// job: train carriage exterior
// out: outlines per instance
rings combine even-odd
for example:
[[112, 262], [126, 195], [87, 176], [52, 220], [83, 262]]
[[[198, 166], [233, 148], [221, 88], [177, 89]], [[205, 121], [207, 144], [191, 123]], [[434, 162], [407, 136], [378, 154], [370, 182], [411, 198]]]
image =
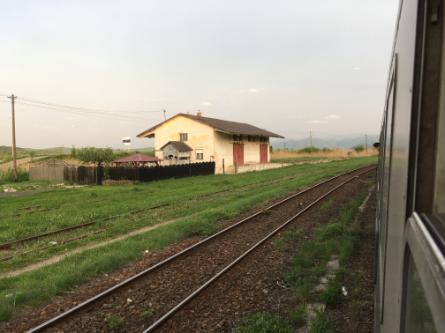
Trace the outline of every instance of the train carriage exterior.
[[376, 255], [376, 281], [375, 332], [445, 332], [445, 129], [445, 14], [443, 0], [402, 0], [400, 4], [388, 82], [385, 107], [380, 138], [380, 152], [377, 191], [378, 199], [376, 233], [378, 248]]

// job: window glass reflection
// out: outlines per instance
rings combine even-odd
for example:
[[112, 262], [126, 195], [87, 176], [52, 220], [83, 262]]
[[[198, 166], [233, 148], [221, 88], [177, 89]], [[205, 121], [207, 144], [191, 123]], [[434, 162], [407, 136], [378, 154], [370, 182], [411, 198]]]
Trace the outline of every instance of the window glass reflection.
[[421, 284], [419, 273], [410, 255], [408, 271], [406, 295], [405, 330], [408, 333], [432, 333], [436, 332], [434, 325], [431, 311], [427, 303], [424, 290]]

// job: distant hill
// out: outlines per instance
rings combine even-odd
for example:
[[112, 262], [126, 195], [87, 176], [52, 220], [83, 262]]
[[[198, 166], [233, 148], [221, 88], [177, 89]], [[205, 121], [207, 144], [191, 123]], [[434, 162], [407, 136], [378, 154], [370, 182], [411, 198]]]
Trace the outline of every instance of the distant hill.
[[[314, 147], [321, 148], [351, 148], [358, 145], [365, 143], [365, 139], [364, 135], [360, 136], [356, 136], [329, 138], [313, 138], [312, 141]], [[271, 143], [274, 149], [301, 149], [310, 146], [310, 142], [309, 138], [305, 138], [301, 139], [288, 139], [280, 140], [274, 139]], [[368, 146], [372, 146], [373, 143], [378, 141], [378, 135], [368, 135]]]
[[[59, 147], [39, 149], [17, 147], [16, 150], [17, 154], [17, 158], [21, 158], [30, 157], [32, 154], [34, 157], [43, 156], [52, 156], [69, 155], [71, 152], [71, 148], [65, 147]], [[153, 148], [143, 148], [139, 149], [128, 149], [130, 150], [122, 149], [112, 149], [116, 152], [125, 153], [143, 153], [149, 155], [154, 155], [154, 151]], [[0, 146], [0, 163], [8, 162], [12, 159], [10, 146]]]
[[[70, 148], [62, 147], [58, 147], [43, 149], [39, 149], [27, 148], [17, 147], [16, 150], [17, 154], [17, 158], [21, 158], [28, 157], [32, 155], [36, 156], [48, 156], [68, 154], [70, 153]], [[12, 159], [11, 146], [0, 146], [0, 162], [6, 162]]]

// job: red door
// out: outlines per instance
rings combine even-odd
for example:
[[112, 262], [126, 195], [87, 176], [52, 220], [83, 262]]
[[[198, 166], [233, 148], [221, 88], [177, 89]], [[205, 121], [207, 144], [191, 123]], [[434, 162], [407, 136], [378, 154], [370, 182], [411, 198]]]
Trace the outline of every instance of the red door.
[[244, 163], [244, 145], [239, 143], [234, 143], [233, 146], [233, 157], [234, 165], [239, 166], [243, 165]]
[[267, 163], [268, 161], [268, 144], [260, 144], [260, 163]]

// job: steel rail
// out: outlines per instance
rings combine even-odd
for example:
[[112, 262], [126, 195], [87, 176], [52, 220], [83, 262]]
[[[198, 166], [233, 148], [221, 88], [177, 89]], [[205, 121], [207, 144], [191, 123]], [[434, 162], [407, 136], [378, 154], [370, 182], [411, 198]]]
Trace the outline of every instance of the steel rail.
[[309, 187], [289, 196], [262, 209], [219, 231], [212, 235], [176, 253], [140, 272], [119, 283], [83, 302], [31, 329], [26, 332], [29, 333], [39, 332], [44, 329], [49, 327], [72, 314], [93, 304], [108, 295], [136, 280], [159, 268], [181, 256], [193, 250], [227, 232], [269, 210], [279, 206], [292, 199], [339, 178], [364, 169], [366, 169], [358, 174], [360, 175], [370, 171], [376, 167], [373, 165], [354, 169], [344, 173], [334, 176]]
[[[26, 243], [43, 238], [61, 233], [68, 232], [74, 230], [83, 228], [88, 227], [97, 223], [98, 222], [103, 222], [111, 220], [117, 218], [129, 215], [137, 214], [145, 211], [152, 210], [172, 205], [169, 203], [160, 204], [146, 208], [135, 209], [125, 213], [94, 219], [87, 222], [64, 228], [58, 229], [51, 231], [18, 239], [13, 240], [0, 244], [0, 250], [7, 250], [11, 248], [15, 245]], [[241, 186], [237, 189], [243, 189], [250, 186], [255, 185], [260, 186], [274, 184], [284, 179], [280, 179], [275, 181], [269, 182], [260, 182], [260, 185], [254, 184], [250, 184], [245, 186]], [[208, 193], [204, 193], [191, 198], [194, 200], [204, 196], [208, 197], [209, 195]], [[229, 191], [232, 189], [225, 189], [220, 191], [212, 192], [210, 195], [213, 195]], [[290, 177], [289, 180], [296, 178], [294, 177]], [[0, 261], [2, 261], [1, 257]]]
[[144, 211], [151, 210], [166, 206], [167, 204], [161, 204], [159, 205], [151, 206], [151, 207], [133, 210], [126, 213], [109, 216], [95, 219], [91, 221], [64, 228], [51, 231], [15, 240], [0, 244], [0, 250], [5, 250], [9, 249], [14, 245], [26, 243], [35, 240], [57, 234], [84, 228], [93, 225], [97, 223], [111, 220], [115, 218], [122, 217], [122, 216], [136, 214]]
[[243, 259], [262, 244], [292, 222], [298, 217], [303, 214], [315, 205], [335, 191], [352, 181], [359, 178], [359, 176], [372, 170], [372, 169], [361, 172], [357, 175], [353, 176], [335, 187], [316, 199], [316, 200], [312, 202], [303, 209], [293, 216], [256, 243], [233, 261], [204, 283], [197, 289], [172, 308], [143, 332], [144, 333], [149, 333], [153, 331], [164, 323], [178, 311], [193, 299], [225, 273], [232, 268]]
[[7, 261], [20, 256], [27, 255], [27, 254], [35, 252], [40, 251], [57, 246], [63, 245], [79, 240], [86, 238], [90, 236], [98, 234], [106, 231], [107, 229], [103, 228], [102, 229], [98, 229], [75, 237], [62, 240], [53, 244], [51, 243], [47, 245], [22, 252], [18, 252], [8, 256], [0, 258], [0, 262], [3, 261]]

